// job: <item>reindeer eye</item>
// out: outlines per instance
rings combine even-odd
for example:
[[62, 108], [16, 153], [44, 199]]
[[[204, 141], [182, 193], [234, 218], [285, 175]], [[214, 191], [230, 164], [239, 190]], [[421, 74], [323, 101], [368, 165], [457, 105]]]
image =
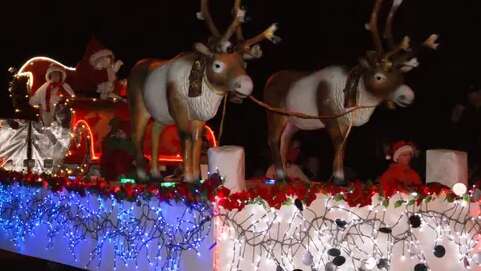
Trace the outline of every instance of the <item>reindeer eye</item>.
[[379, 82], [382, 81], [383, 81], [387, 78], [386, 77], [384, 74], [380, 73], [377, 73], [374, 75], [374, 79]]
[[212, 66], [212, 70], [216, 73], [221, 73], [224, 69], [224, 63], [220, 61], [217, 61], [217, 60], [213, 62]]

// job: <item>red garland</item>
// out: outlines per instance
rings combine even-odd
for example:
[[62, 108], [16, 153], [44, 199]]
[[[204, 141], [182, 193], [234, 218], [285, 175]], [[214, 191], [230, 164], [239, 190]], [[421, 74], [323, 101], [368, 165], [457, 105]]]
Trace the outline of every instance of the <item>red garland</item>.
[[414, 192], [418, 193], [416, 200], [418, 205], [425, 198], [445, 193], [447, 199], [451, 200], [456, 198], [451, 189], [438, 183], [409, 187], [399, 184], [384, 188], [379, 185], [367, 185], [358, 180], [352, 182], [346, 187], [337, 186], [331, 183], [313, 183], [307, 184], [298, 180], [291, 180], [287, 183], [275, 185], [261, 185], [241, 192], [233, 193], [227, 188], [221, 185], [223, 180], [216, 174], [212, 175], [202, 183], [179, 183], [174, 187], [164, 188], [157, 184], [114, 184], [103, 179], [91, 180], [78, 177], [72, 180], [67, 177], [54, 177], [46, 175], [28, 174], [0, 170], [0, 183], [8, 185], [18, 182], [23, 185], [48, 188], [55, 192], [59, 192], [64, 190], [76, 192], [83, 196], [89, 191], [105, 196], [113, 196], [118, 199], [136, 200], [139, 196], [148, 197], [155, 197], [162, 201], [180, 200], [190, 203], [208, 200], [217, 204], [227, 210], [241, 210], [248, 204], [256, 200], [261, 199], [268, 203], [270, 207], [278, 209], [288, 202], [289, 198], [300, 199], [307, 207], [315, 200], [318, 194], [323, 194], [333, 196], [337, 199], [343, 199], [351, 207], [371, 205], [372, 195], [378, 194], [388, 199], [397, 192], [409, 193]]

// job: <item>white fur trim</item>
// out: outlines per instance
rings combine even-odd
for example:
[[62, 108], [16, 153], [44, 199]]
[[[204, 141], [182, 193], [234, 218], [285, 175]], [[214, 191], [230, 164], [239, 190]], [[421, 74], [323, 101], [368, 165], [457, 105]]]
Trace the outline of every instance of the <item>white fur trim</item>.
[[64, 82], [66, 78], [66, 74], [65, 70], [61, 67], [55, 65], [51, 65], [47, 70], [45, 76], [45, 78], [47, 82], [51, 82], [49, 75], [53, 72], [60, 72], [62, 75], [62, 82]]
[[113, 53], [111, 50], [107, 49], [103, 49], [96, 52], [90, 56], [89, 61], [90, 64], [95, 67], [96, 66], [95, 63], [99, 58], [107, 56], [112, 56], [113, 58]]
[[399, 156], [403, 153], [407, 151], [412, 152], [410, 153], [414, 155], [414, 148], [410, 145], [405, 145], [396, 150], [393, 155], [393, 161], [396, 162], [398, 161]]

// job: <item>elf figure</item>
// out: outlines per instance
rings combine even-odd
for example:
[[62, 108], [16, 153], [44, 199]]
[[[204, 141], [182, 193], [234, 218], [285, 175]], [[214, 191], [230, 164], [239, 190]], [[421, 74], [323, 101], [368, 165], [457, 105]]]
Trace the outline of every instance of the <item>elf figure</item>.
[[63, 68], [52, 63], [47, 70], [45, 76], [46, 82], [38, 88], [29, 100], [30, 105], [40, 108], [40, 114], [41, 120], [44, 126], [50, 126], [54, 119], [56, 105], [62, 100], [68, 97], [70, 98], [74, 98], [75, 94], [70, 85], [65, 82], [66, 78], [66, 73]]
[[76, 65], [76, 75], [73, 84], [79, 92], [88, 94], [95, 91], [99, 94], [101, 99], [118, 99], [122, 98], [117, 94], [121, 94], [126, 84], [125, 80], [117, 80], [117, 73], [123, 64], [122, 60], [116, 60], [112, 51], [106, 48], [98, 41], [93, 37], [88, 44], [82, 60]]
[[388, 191], [400, 186], [409, 188], [421, 185], [421, 179], [417, 172], [411, 168], [410, 163], [415, 154], [416, 150], [415, 146], [412, 142], [402, 141], [398, 141], [392, 145], [389, 151], [387, 158], [390, 159], [392, 158], [393, 163], [390, 166], [383, 174], [380, 178], [380, 182], [385, 192], [392, 193], [395, 191]]

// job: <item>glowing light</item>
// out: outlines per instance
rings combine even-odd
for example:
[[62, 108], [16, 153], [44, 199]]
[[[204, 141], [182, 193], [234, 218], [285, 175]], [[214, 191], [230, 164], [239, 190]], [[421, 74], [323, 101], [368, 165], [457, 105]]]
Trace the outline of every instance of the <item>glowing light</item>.
[[120, 178], [120, 183], [124, 184], [126, 183], [130, 183], [134, 184], [135, 183], [135, 179], [129, 178]]
[[461, 183], [457, 183], [453, 185], [452, 189], [454, 193], [458, 196], [462, 196], [467, 193], [467, 188], [465, 184]]

